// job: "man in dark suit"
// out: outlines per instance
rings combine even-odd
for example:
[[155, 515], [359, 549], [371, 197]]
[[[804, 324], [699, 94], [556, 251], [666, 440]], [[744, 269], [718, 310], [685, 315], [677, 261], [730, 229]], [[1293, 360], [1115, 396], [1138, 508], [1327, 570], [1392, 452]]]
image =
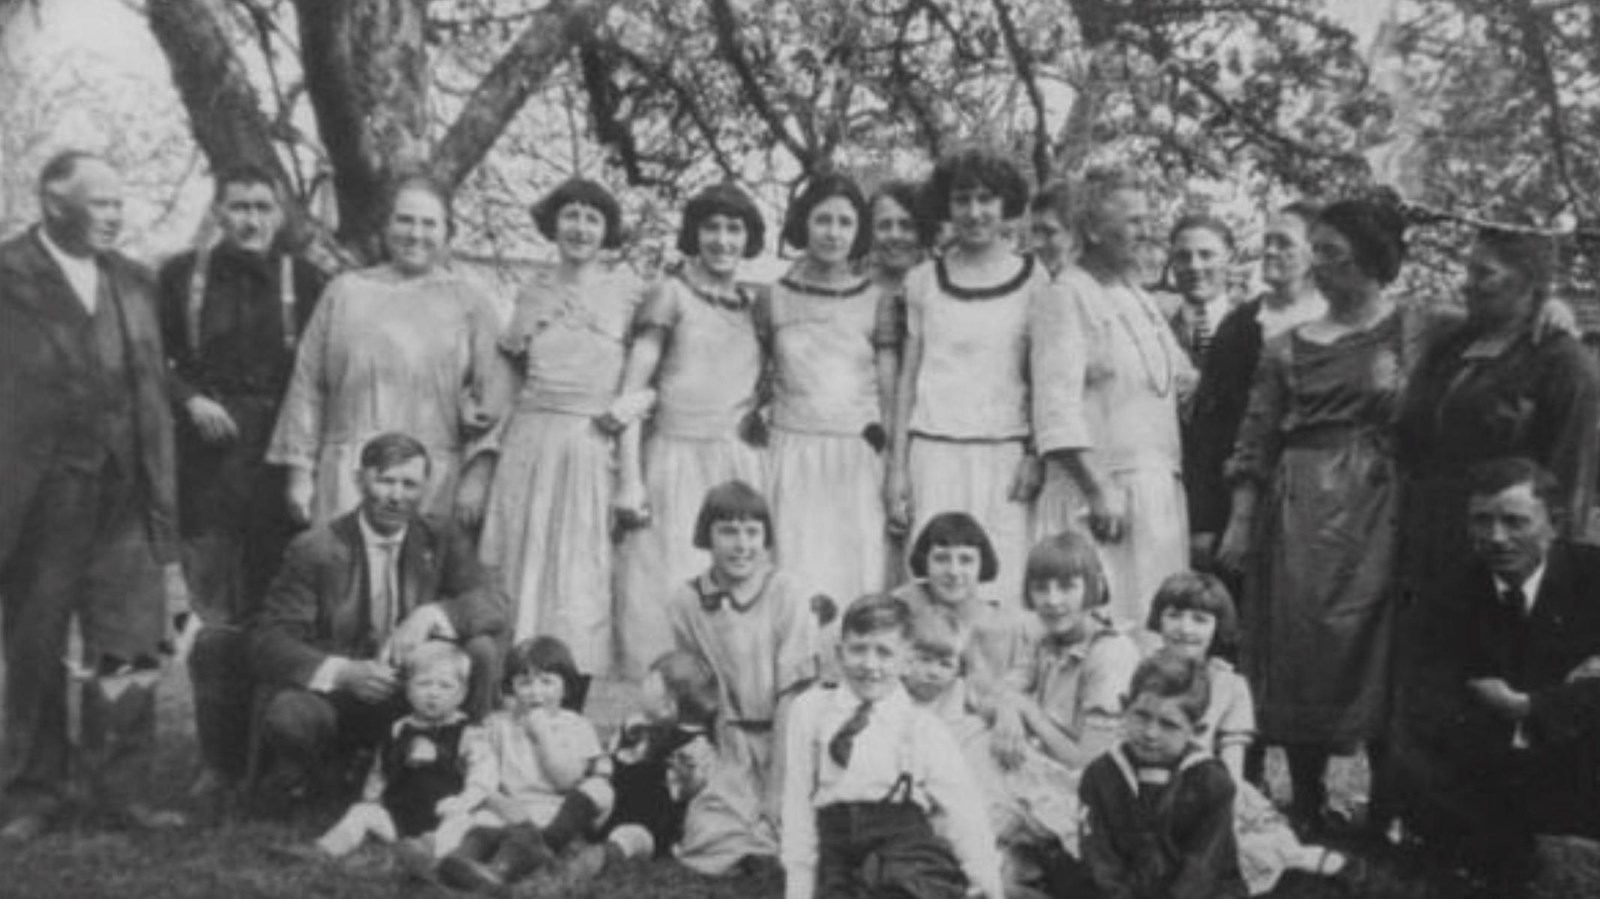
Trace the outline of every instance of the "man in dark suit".
[[375, 746], [391, 723], [407, 711], [400, 677], [410, 649], [429, 638], [458, 641], [474, 662], [467, 711], [475, 716], [489, 709], [497, 696], [509, 618], [504, 592], [491, 583], [465, 535], [451, 521], [420, 516], [418, 509], [429, 478], [429, 460], [420, 441], [391, 432], [374, 438], [363, 447], [360, 462], [361, 507], [295, 538], [265, 599], [262, 617], [250, 636], [251, 663], [260, 682], [276, 688], [261, 713], [262, 740], [275, 757], [290, 763], [289, 772], [315, 778], [332, 772], [335, 778], [355, 752]]
[[280, 240], [284, 218], [276, 184], [269, 172], [246, 164], [217, 174], [213, 216], [222, 233], [219, 244], [176, 256], [161, 268], [157, 281], [163, 339], [170, 366], [172, 403], [177, 422], [178, 498], [185, 570], [195, 611], [202, 621], [189, 656], [197, 736], [205, 769], [196, 790], [225, 797], [246, 773], [253, 684], [246, 655], [246, 624], [253, 618], [296, 530], [285, 505], [285, 470], [265, 462], [265, 452], [293, 366], [297, 343], [326, 280], [315, 267], [290, 255]]
[[1459, 852], [1462, 860], [1485, 876], [1490, 890], [1513, 890], [1532, 873], [1534, 835], [1561, 834], [1600, 837], [1600, 549], [1558, 540], [1551, 512], [1560, 491], [1553, 477], [1530, 460], [1517, 458], [1487, 463], [1472, 472], [1468, 519], [1475, 558], [1466, 561], [1448, 596], [1458, 597], [1436, 622], [1441, 655], [1427, 663], [1442, 705], [1429, 710], [1432, 762], [1421, 776], [1428, 785], [1419, 820], [1424, 834]]
[[[50, 160], [39, 176], [42, 224], [0, 246], [0, 597], [3, 601], [6, 663], [4, 801], [9, 817], [0, 840], [29, 841], [47, 828], [65, 805], [69, 772], [67, 689], [69, 664], [84, 683], [81, 757], [97, 806], [123, 823], [155, 827], [182, 823], [180, 818], [153, 810], [134, 799], [154, 746], [154, 686], [159, 673], [159, 648], [167, 629], [167, 564], [176, 561], [172, 425], [165, 386], [166, 371], [149, 278], [144, 270], [113, 250], [122, 223], [122, 185], [111, 165], [91, 154], [67, 151]], [[82, 665], [65, 660], [69, 629], [76, 616], [85, 650]]]

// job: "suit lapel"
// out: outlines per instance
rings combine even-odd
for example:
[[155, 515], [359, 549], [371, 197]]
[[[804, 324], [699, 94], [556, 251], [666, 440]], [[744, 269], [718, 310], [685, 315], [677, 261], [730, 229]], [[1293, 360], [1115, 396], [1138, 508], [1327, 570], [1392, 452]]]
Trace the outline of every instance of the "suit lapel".
[[344, 596], [344, 607], [358, 609], [364, 621], [367, 613], [369, 575], [365, 547], [357, 517], [361, 513], [357, 510], [334, 520], [329, 527], [348, 555], [348, 562], [342, 573], [343, 581], [336, 595]]
[[88, 313], [61, 269], [44, 246], [37, 227], [28, 232], [23, 241], [25, 251], [19, 257], [21, 265], [7, 275], [18, 278], [12, 289], [0, 292], [0, 296], [11, 297], [21, 308], [49, 324], [45, 330], [61, 351], [76, 356], [76, 342], [66, 328], [81, 328], [88, 320]]
[[435, 535], [424, 519], [418, 517], [409, 525], [401, 551], [398, 608], [399, 615], [402, 621], [416, 607], [431, 600], [435, 592], [435, 586], [432, 581], [437, 571]]
[[1570, 585], [1571, 577], [1570, 561], [1558, 542], [1551, 546], [1546, 557], [1545, 570], [1528, 624], [1530, 643], [1536, 645], [1544, 642], [1543, 635], [1560, 633], [1566, 627], [1567, 601], [1572, 594]]

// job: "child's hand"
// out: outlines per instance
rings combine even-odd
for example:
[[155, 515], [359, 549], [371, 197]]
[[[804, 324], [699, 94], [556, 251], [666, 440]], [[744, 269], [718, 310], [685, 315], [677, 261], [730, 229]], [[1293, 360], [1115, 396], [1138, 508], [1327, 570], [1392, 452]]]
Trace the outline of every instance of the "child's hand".
[[996, 713], [994, 726], [991, 732], [991, 750], [998, 764], [1005, 770], [1013, 770], [1021, 764], [1026, 746], [1026, 731], [1020, 715], [1014, 708], [1004, 707]]
[[509, 797], [501, 793], [496, 793], [485, 799], [484, 806], [495, 814], [508, 824], [517, 824], [528, 820], [529, 816], [524, 808]]
[[668, 760], [667, 782], [670, 795], [680, 801], [695, 796], [705, 787], [716, 760], [715, 751], [709, 740], [702, 736], [696, 738], [673, 752]]
[[477, 804], [469, 797], [462, 795], [455, 795], [439, 800], [435, 808], [435, 812], [441, 819], [448, 818], [469, 813], [475, 809]]

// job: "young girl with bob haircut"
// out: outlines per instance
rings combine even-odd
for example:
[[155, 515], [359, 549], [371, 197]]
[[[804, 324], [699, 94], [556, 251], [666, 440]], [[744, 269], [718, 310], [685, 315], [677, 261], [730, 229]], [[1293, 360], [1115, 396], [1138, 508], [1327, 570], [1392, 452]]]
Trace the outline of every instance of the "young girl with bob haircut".
[[945, 619], [957, 630], [968, 701], [974, 709], [991, 714], [998, 693], [1021, 688], [1026, 682], [1034, 650], [1030, 624], [1025, 613], [1002, 605], [984, 586], [994, 581], [1000, 564], [987, 532], [972, 516], [962, 512], [945, 512], [931, 518], [918, 534], [910, 552], [910, 567], [915, 579], [894, 590], [891, 594], [906, 601], [918, 617], [932, 615]]
[[717, 485], [706, 494], [693, 530], [695, 546], [711, 554], [711, 566], [701, 574], [681, 583], [665, 603], [668, 632], [679, 649], [700, 656], [716, 676], [719, 714], [717, 725], [718, 769], [727, 776], [712, 786], [716, 801], [703, 802], [685, 822], [685, 834], [678, 853], [680, 860], [703, 873], [722, 874], [746, 856], [776, 855], [776, 813], [783, 766], [776, 749], [790, 699], [817, 676], [817, 624], [810, 605], [791, 578], [771, 565], [772, 518], [764, 497], [746, 482], [733, 481]]
[[1109, 616], [1110, 591], [1095, 546], [1086, 536], [1070, 531], [1043, 539], [1029, 553], [1024, 572], [1024, 602], [1037, 618], [1040, 634], [1031, 669], [1021, 691], [1010, 694], [997, 710], [992, 738], [1000, 764], [1007, 767], [1021, 758], [1025, 741], [1033, 741], [1061, 764], [1078, 771], [1116, 741], [1124, 696], [1141, 654], [1137, 646]]
[[[679, 273], [660, 282], [641, 308], [624, 378], [624, 392], [602, 422], [620, 431], [616, 509], [619, 524], [631, 528], [619, 551], [616, 609], [621, 670], [630, 679], [640, 679], [649, 663], [672, 647], [664, 602], [669, 588], [693, 576], [705, 563], [704, 551], [686, 541], [708, 488], [730, 479], [763, 484], [764, 468], [759, 450], [741, 438], [741, 426], [754, 409], [763, 356], [752, 314], [755, 293], [736, 281], [739, 262], [761, 253], [765, 225], [751, 198], [733, 184], [719, 184], [700, 191], [686, 204], [677, 244], [686, 261]], [[642, 435], [644, 411], [651, 409], [647, 435]]]
[[894, 387], [893, 332], [881, 333], [890, 295], [855, 267], [870, 246], [867, 202], [855, 182], [840, 173], [816, 177], [790, 206], [783, 233], [783, 242], [805, 253], [756, 307], [756, 318], [770, 353], [772, 441], [768, 461], [779, 563], [810, 595], [821, 594], [844, 601], [883, 587], [885, 576], [885, 515], [880, 499], [884, 477], [883, 454]]
[[610, 669], [612, 650], [612, 561], [609, 514], [614, 487], [613, 438], [594, 424], [616, 400], [642, 285], [626, 267], [608, 268], [601, 255], [621, 245], [621, 220], [617, 201], [602, 185], [586, 179], [570, 179], [551, 191], [531, 209], [540, 233], [557, 245], [559, 262], [539, 268], [518, 297], [511, 324], [499, 341], [500, 363], [490, 384], [512, 409], [471, 462], [463, 478], [460, 505], [469, 523], [482, 516], [481, 557], [499, 576], [512, 603], [515, 640], [527, 639], [537, 632], [567, 641], [583, 670], [603, 674]]
[[1029, 397], [1029, 304], [1051, 292], [1049, 276], [1032, 256], [1019, 256], [1012, 248], [1007, 229], [1026, 212], [1029, 186], [1018, 168], [1001, 154], [987, 149], [961, 149], [938, 161], [927, 189], [928, 211], [952, 226], [954, 240], [945, 253], [913, 269], [905, 278], [907, 332], [897, 392], [886, 498], [891, 519], [915, 531], [941, 511], [964, 511], [985, 524], [998, 557], [999, 595], [1008, 606], [1020, 587], [1017, 567], [1027, 552], [1032, 504], [1038, 488], [1038, 462], [1033, 457]]
[[1248, 683], [1228, 662], [1217, 656], [1232, 649], [1238, 637], [1236, 607], [1223, 581], [1210, 573], [1183, 572], [1168, 577], [1154, 597], [1147, 627], [1162, 639], [1163, 651], [1205, 663], [1211, 687], [1210, 700], [1198, 726], [1197, 739], [1200, 746], [1223, 762], [1237, 786], [1233, 807], [1240, 866], [1252, 896], [1272, 891], [1285, 870], [1299, 870], [1321, 875], [1338, 875], [1348, 869], [1345, 856], [1321, 847], [1304, 845], [1268, 798], [1244, 778], [1245, 753], [1255, 735], [1254, 707]]

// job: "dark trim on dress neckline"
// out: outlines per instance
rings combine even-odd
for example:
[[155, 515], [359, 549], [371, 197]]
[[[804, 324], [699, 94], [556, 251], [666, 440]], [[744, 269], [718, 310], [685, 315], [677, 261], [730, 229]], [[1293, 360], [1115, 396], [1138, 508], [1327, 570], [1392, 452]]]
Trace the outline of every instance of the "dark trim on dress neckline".
[[872, 280], [864, 277], [859, 282], [839, 288], [826, 287], [796, 280], [787, 274], [778, 279], [780, 285], [794, 292], [807, 295], [838, 299], [858, 296], [866, 292], [872, 285]]
[[978, 288], [967, 288], [958, 286], [950, 281], [944, 257], [937, 257], [934, 261], [936, 279], [941, 291], [959, 300], [983, 300], [994, 299], [1011, 294], [1024, 285], [1032, 275], [1036, 260], [1032, 255], [1022, 255], [1023, 265], [1017, 275], [998, 285]]

